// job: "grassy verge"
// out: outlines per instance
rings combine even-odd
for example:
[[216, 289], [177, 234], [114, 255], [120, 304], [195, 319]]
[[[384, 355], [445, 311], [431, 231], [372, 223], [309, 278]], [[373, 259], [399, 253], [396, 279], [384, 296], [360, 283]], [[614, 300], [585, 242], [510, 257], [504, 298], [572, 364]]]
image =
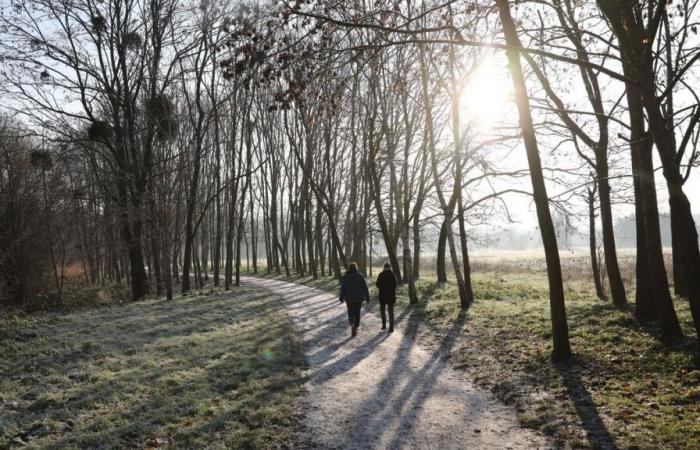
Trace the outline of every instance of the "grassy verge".
[[[558, 446], [571, 448], [700, 449], [700, 368], [694, 353], [695, 342], [689, 310], [686, 301], [676, 300], [677, 311], [688, 339], [674, 348], [667, 348], [659, 342], [656, 326], [637, 324], [630, 310], [621, 311], [591, 295], [588, 286], [578, 280], [568, 284], [566, 295], [572, 346], [576, 356], [566, 363], [555, 364], [550, 361], [551, 338], [546, 280], [542, 274], [481, 272], [474, 274], [475, 303], [466, 314], [460, 312], [457, 291], [453, 284], [442, 285], [429, 278], [417, 283], [421, 300], [418, 306], [412, 307], [407, 325], [422, 338], [438, 343], [448, 339], [454, 342], [451, 352], [453, 366], [468, 372], [477, 383], [490, 390], [506, 403], [514, 405], [522, 424], [551, 435]], [[337, 290], [337, 281], [330, 279], [293, 278], [293, 280], [333, 291]], [[400, 299], [399, 306], [407, 307], [406, 297]]]
[[0, 449], [28, 445], [32, 448], [287, 448], [293, 445], [293, 434], [298, 424], [293, 409], [295, 398], [301, 392], [303, 356], [290, 321], [276, 298], [262, 291], [242, 287], [228, 293], [210, 291], [176, 298], [172, 301], [153, 299], [118, 307], [87, 310], [60, 315], [12, 316], [0, 320]]
[[111, 282], [100, 285], [94, 285], [87, 282], [83, 276], [73, 275], [67, 277], [64, 283], [62, 295], [60, 302], [56, 290], [52, 290], [37, 295], [23, 304], [5, 304], [0, 297], [0, 317], [12, 314], [57, 313], [65, 313], [88, 309], [122, 305], [128, 303], [131, 297], [128, 283], [119, 284]]

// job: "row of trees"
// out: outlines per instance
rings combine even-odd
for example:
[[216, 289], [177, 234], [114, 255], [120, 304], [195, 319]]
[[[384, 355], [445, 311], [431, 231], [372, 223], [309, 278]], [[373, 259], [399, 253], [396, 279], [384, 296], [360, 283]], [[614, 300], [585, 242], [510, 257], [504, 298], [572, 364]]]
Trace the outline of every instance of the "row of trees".
[[[71, 190], [70, 199], [81, 215], [74, 225], [55, 226], [75, 244], [64, 260], [83, 264], [91, 282], [130, 280], [134, 300], [153, 292], [171, 297], [178, 282], [183, 293], [208, 281], [228, 288], [239, 283], [243, 256], [255, 270], [339, 277], [350, 259], [367, 271], [376, 255], [387, 255], [414, 304], [427, 232], [437, 233], [436, 271], [439, 281], [456, 280], [463, 309], [473, 302], [468, 248], [477, 226], [509, 217], [508, 201], [533, 199], [547, 261], [555, 358], [570, 355], [559, 249], [552, 212], [587, 217], [596, 292], [625, 308], [630, 286], [624, 286], [615, 247], [613, 204], [626, 198], [628, 185], [635, 205], [638, 243], [635, 311], [640, 320], [660, 320], [665, 340], [683, 338], [671, 298], [661, 247], [654, 152], [658, 155], [668, 193], [673, 235], [673, 275], [675, 291], [688, 299], [696, 326], [700, 326], [700, 256], [696, 229], [684, 185], [698, 161], [700, 106], [693, 88], [699, 56], [695, 1], [520, 2], [515, 7], [505, 0], [429, 2], [304, 2], [227, 6], [179, 0], [18, 0], [2, 16], [2, 90], [12, 112], [24, 120], [23, 130], [50, 139], [41, 148], [52, 161], [39, 172]], [[487, 61], [499, 61], [487, 76], [509, 75], [508, 98], [515, 100], [485, 122], [478, 105], [464, 106], [469, 84]], [[44, 208], [41, 223], [59, 223], [67, 208]], [[37, 153], [39, 138], [29, 137], [11, 150]], [[596, 228], [601, 229], [604, 269], [597, 258]], [[517, 167], [510, 160], [525, 152], [528, 168]], [[55, 278], [65, 265], [53, 255]], [[12, 290], [32, 295], [13, 281]]]

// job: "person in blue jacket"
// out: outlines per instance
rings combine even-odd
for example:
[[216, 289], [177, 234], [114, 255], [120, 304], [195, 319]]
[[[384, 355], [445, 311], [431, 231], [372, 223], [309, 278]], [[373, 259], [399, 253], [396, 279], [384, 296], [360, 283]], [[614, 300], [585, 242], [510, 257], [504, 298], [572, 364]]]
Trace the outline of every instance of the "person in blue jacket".
[[369, 303], [370, 298], [368, 288], [363, 276], [358, 270], [357, 263], [353, 262], [349, 266], [347, 272], [343, 278], [341, 284], [339, 299], [341, 303], [345, 302], [347, 306], [349, 323], [351, 328], [351, 337], [355, 337], [357, 333], [357, 329], [360, 324], [360, 317], [362, 301]]

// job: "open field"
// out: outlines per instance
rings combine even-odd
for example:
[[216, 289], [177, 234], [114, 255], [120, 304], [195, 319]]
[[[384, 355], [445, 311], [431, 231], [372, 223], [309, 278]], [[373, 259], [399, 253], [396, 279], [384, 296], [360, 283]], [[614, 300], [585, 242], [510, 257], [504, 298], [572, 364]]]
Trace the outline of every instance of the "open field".
[[[594, 297], [590, 283], [582, 275], [567, 279], [566, 296], [574, 359], [566, 363], [554, 364], [549, 357], [551, 341], [546, 275], [532, 268], [525, 257], [511, 258], [520, 269], [499, 271], [512, 262], [493, 257], [492, 267], [500, 272], [481, 271], [486, 264], [475, 257], [474, 289], [477, 300], [466, 314], [460, 312], [456, 286], [450, 283], [441, 286], [430, 273], [418, 282], [420, 304], [409, 308], [405, 294], [399, 299], [398, 311], [406, 309], [408, 317], [399, 327], [399, 332], [414, 333], [421, 339], [434, 342], [436, 347], [450, 335], [459, 334], [450, 355], [454, 367], [467, 371], [476, 382], [488, 388], [506, 403], [515, 405], [521, 423], [549, 434], [563, 448], [690, 449], [700, 448], [700, 367], [694, 353], [695, 341], [688, 305], [684, 300], [676, 299], [676, 305], [687, 339], [677, 347], [667, 348], [659, 342], [655, 324], [638, 324], [630, 310], [620, 310]], [[306, 277], [292, 280], [333, 291], [337, 290], [337, 281], [327, 278], [316, 280]], [[623, 261], [635, 260], [622, 256]]]
[[153, 299], [111, 308], [100, 308], [69, 313], [4, 317], [0, 322], [0, 449], [28, 445], [32, 448], [140, 448], [164, 446], [170, 448], [272, 448], [289, 447], [297, 424], [292, 405], [301, 389], [303, 361], [289, 317], [281, 308], [278, 298], [265, 291], [242, 287], [227, 293], [211, 291], [177, 297], [172, 301]]

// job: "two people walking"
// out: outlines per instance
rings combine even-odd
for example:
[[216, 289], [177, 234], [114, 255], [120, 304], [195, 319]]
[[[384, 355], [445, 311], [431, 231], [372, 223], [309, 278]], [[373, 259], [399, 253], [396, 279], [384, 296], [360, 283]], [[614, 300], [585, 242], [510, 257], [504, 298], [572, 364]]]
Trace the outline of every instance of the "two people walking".
[[[351, 337], [355, 337], [360, 323], [361, 308], [363, 302], [369, 303], [370, 299], [368, 287], [363, 276], [358, 270], [357, 264], [353, 262], [349, 265], [348, 270], [341, 283], [339, 300], [346, 303], [348, 314], [348, 318], [351, 329]], [[382, 330], [386, 330], [386, 313], [388, 308], [389, 318], [389, 333], [393, 332], [394, 324], [394, 305], [396, 301], [396, 288], [398, 283], [389, 263], [385, 263], [383, 271], [379, 275], [376, 282], [379, 293], [380, 310], [382, 321]]]

